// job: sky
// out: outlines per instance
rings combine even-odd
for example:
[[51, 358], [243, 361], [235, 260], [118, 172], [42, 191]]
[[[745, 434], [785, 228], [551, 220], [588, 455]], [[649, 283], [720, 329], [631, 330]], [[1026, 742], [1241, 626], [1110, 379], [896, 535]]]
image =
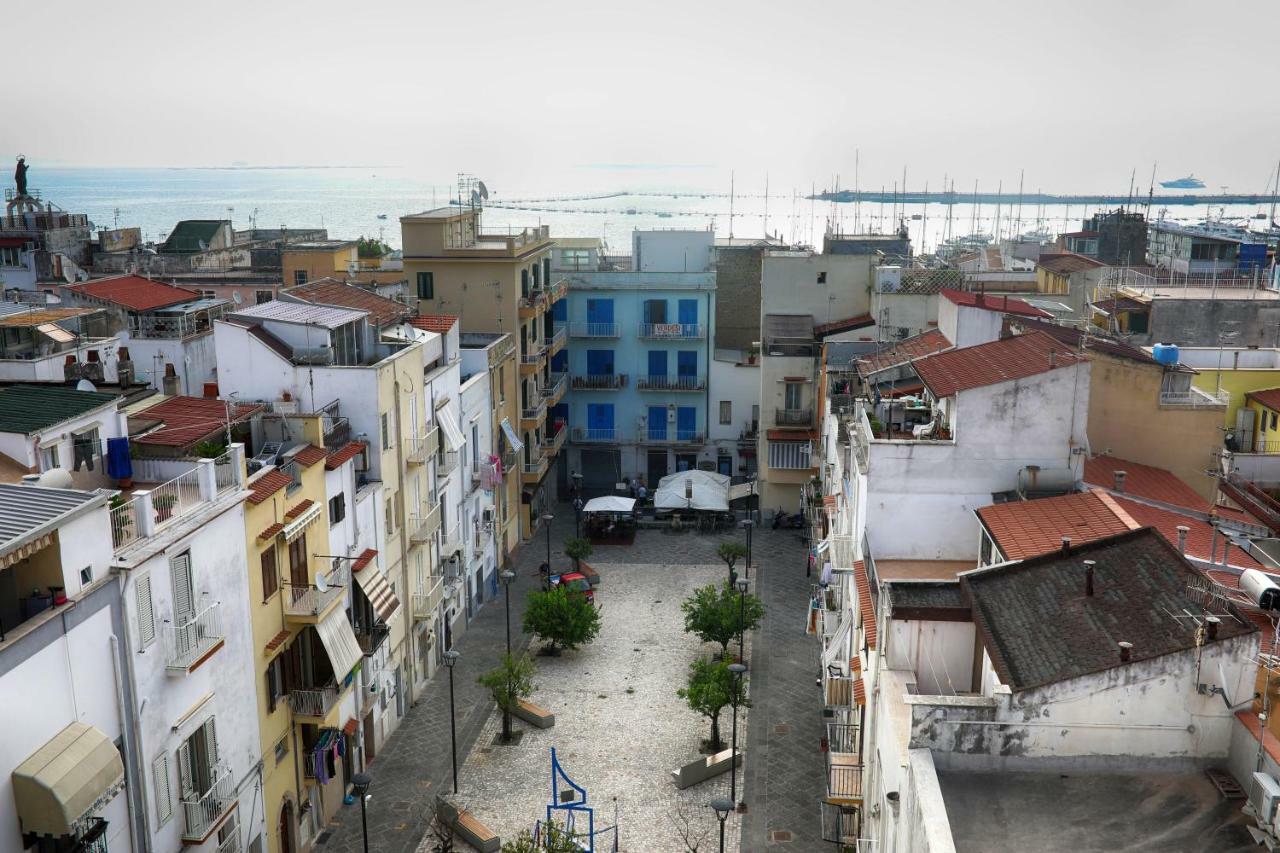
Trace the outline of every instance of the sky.
[[447, 175], [469, 170], [506, 186], [589, 179], [593, 166], [638, 164], [731, 170], [753, 183], [768, 173], [778, 186], [853, 186], [891, 186], [906, 167], [908, 187], [940, 189], [945, 176], [957, 176], [957, 189], [1011, 187], [1025, 169], [1028, 190], [1125, 191], [1134, 172], [1138, 186], [1195, 172], [1211, 187], [1261, 193], [1280, 160], [1280, 114], [1273, 91], [1279, 66], [1280, 3], [1275, 0], [1029, 0], [777, 2], [694, 0], [623, 3], [546, 0], [511, 2], [221, 0], [216, 4], [145, 0], [6, 4], [0, 157], [10, 164], [18, 151], [40, 164], [65, 166], [388, 165]]

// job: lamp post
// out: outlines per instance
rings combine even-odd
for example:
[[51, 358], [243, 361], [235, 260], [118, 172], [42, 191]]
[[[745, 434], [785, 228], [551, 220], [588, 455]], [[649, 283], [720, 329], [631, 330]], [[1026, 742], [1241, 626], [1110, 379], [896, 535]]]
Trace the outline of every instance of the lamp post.
[[747, 550], [745, 575], [749, 580], [752, 552], [752, 536], [753, 528], [755, 523], [750, 517], [741, 522], [741, 526], [746, 530], [746, 546]]
[[733, 678], [733, 691], [731, 695], [733, 713], [732, 732], [731, 775], [731, 804], [738, 801], [736, 793], [736, 781], [738, 757], [737, 742], [737, 712], [742, 679], [748, 668], [743, 663], [735, 663], [728, 666]]
[[581, 518], [584, 505], [581, 497], [575, 497], [573, 504], [575, 515], [575, 537], [581, 538]]
[[[506, 617], [506, 653], [509, 660], [511, 654], [510, 592], [510, 588], [516, 577], [515, 571], [504, 570], [500, 575], [504, 590]], [[511, 718], [509, 709], [503, 709], [503, 742], [509, 741], [511, 737]], [[508, 667], [508, 681], [507, 688], [509, 697], [511, 688], [510, 681], [510, 671]]]
[[740, 602], [739, 625], [739, 660], [745, 662], [744, 642], [745, 628], [745, 595], [748, 585], [748, 581], [744, 578], [739, 578], [736, 583], [739, 593]]
[[364, 853], [369, 852], [368, 840], [366, 806], [366, 796], [372, 780], [366, 773], [355, 773], [351, 780], [353, 789], [360, 802], [361, 810], [361, 817]]
[[719, 849], [720, 853], [724, 853], [725, 849], [725, 822], [729, 813], [733, 810], [734, 806], [733, 801], [723, 798], [717, 798], [712, 800], [710, 805], [716, 813], [719, 823]]
[[545, 524], [546, 530], [546, 560], [549, 574], [551, 571], [551, 529], [550, 524], [554, 517], [551, 513], [544, 513], [541, 517]]
[[456, 716], [454, 698], [454, 668], [461, 655], [457, 650], [451, 649], [443, 653], [444, 661], [449, 671], [450, 709], [450, 724], [451, 736], [453, 792], [456, 796], [458, 789], [456, 722]]

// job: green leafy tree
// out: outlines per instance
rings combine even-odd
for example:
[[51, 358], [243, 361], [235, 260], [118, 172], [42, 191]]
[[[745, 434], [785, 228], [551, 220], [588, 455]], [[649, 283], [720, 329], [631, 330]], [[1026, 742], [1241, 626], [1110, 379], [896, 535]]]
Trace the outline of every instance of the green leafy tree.
[[544, 648], [547, 654], [558, 655], [561, 648], [572, 650], [593, 640], [600, 630], [599, 613], [591, 602], [580, 592], [570, 590], [562, 584], [545, 591], [536, 591], [529, 594], [523, 622], [525, 632], [536, 635], [549, 645]]
[[747, 552], [745, 545], [736, 541], [728, 541], [720, 544], [717, 549], [717, 555], [727, 564], [729, 571], [729, 584], [735, 583], [737, 577], [735, 566], [737, 560], [744, 557]]
[[738, 707], [751, 707], [746, 692], [746, 678], [736, 679], [724, 661], [698, 659], [691, 663], [687, 686], [679, 689], [676, 693], [689, 704], [690, 708], [708, 718], [711, 725], [710, 738], [708, 742], [709, 750], [713, 752], [721, 750], [724, 746], [720, 736], [719, 717], [724, 708], [731, 705], [736, 696]]
[[528, 830], [523, 830], [513, 839], [502, 845], [499, 853], [580, 853], [583, 849], [578, 839], [582, 839], [582, 834], [570, 832], [560, 823], [554, 822], [541, 824], [540, 838], [536, 839]]
[[503, 656], [499, 666], [479, 676], [477, 682], [490, 691], [491, 696], [497, 707], [503, 711], [503, 726], [502, 737], [504, 742], [508, 742], [512, 739], [511, 714], [516, 711], [521, 701], [530, 698], [534, 688], [533, 679], [536, 673], [536, 666], [526, 653], [518, 657], [508, 654]]
[[590, 556], [593, 552], [593, 547], [589, 539], [585, 538], [570, 538], [565, 543], [565, 554], [574, 561], [575, 569], [581, 569], [580, 561]]
[[705, 641], [720, 644], [722, 658], [727, 655], [728, 647], [741, 630], [750, 631], [757, 627], [764, 617], [765, 609], [761, 600], [753, 594], [747, 593], [740, 598], [739, 592], [731, 585], [712, 584], [698, 589], [680, 605], [685, 616], [685, 630]]
[[358, 257], [363, 258], [380, 258], [388, 254], [392, 251], [389, 245], [376, 238], [368, 238], [363, 236], [358, 239], [357, 244]]

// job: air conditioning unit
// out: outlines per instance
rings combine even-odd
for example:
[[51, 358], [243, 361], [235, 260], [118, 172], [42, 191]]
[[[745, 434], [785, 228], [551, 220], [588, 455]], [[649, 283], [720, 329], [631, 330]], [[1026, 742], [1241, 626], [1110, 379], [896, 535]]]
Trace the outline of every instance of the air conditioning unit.
[[1249, 792], [1249, 804], [1254, 809], [1255, 815], [1259, 823], [1264, 826], [1270, 824], [1275, 815], [1277, 803], [1280, 803], [1280, 784], [1267, 773], [1256, 772], [1252, 774]]

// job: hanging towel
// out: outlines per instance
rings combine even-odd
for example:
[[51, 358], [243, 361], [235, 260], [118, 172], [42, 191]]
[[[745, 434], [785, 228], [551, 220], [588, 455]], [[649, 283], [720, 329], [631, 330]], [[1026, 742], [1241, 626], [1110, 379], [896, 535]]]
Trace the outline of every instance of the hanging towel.
[[107, 440], [107, 474], [114, 479], [127, 479], [132, 477], [132, 470], [129, 441], [127, 437], [111, 438]]

